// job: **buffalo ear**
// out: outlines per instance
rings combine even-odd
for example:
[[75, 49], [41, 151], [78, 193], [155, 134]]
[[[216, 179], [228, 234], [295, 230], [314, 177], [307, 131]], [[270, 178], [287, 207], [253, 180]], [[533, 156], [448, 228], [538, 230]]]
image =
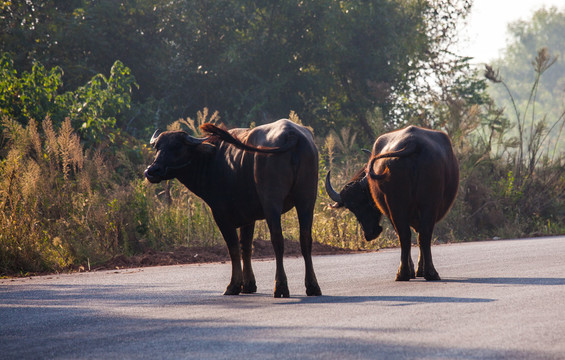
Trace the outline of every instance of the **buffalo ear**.
[[215, 153], [216, 151], [216, 147], [214, 144], [207, 142], [202, 142], [196, 146], [196, 150], [201, 153], [207, 155], [211, 155]]

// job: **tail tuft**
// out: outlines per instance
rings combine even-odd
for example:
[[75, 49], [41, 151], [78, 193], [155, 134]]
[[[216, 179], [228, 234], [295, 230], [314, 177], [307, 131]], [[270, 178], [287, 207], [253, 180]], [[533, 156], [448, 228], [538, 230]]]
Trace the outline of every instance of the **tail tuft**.
[[205, 123], [201, 125], [200, 124], [200, 129], [211, 136], [215, 136], [221, 139], [229, 142], [232, 143], [237, 141], [228, 131], [210, 123]]

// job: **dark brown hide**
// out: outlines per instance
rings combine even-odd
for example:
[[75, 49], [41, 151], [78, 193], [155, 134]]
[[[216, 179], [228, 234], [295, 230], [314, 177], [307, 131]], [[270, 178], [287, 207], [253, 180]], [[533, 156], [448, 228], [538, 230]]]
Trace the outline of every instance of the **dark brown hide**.
[[256, 284], [251, 265], [252, 239], [256, 220], [266, 219], [269, 228], [276, 257], [275, 297], [289, 297], [289, 292], [283, 262], [284, 249], [281, 222], [281, 214], [296, 207], [300, 230], [300, 244], [306, 267], [305, 285], [307, 295], [322, 295], [314, 271], [311, 257], [313, 212], [317, 194], [318, 168], [318, 153], [309, 130], [285, 119], [251, 129], [234, 129], [226, 131], [208, 124], [202, 128], [211, 135], [202, 139], [195, 139], [181, 131], [165, 132], [155, 137], [154, 143], [157, 153], [154, 162], [144, 171], [148, 181], [155, 182], [176, 178], [209, 205], [215, 220], [227, 244], [232, 264], [232, 278], [224, 294], [231, 295], [256, 292]]
[[[431, 250], [432, 235], [435, 224], [447, 214], [455, 198], [459, 182], [459, 168], [449, 138], [445, 133], [412, 126], [386, 134], [379, 137], [374, 144], [371, 157], [365, 170], [367, 184], [373, 201], [380, 211], [388, 217], [397, 233], [401, 246], [401, 261], [396, 280], [405, 281], [420, 275], [428, 280], [440, 280], [439, 276], [433, 265]], [[410, 254], [411, 244], [411, 226], [418, 234], [418, 241], [420, 252], [417, 271], [415, 272]], [[370, 223], [379, 221], [380, 217], [370, 220], [362, 219], [355, 213], [359, 211], [348, 206], [348, 194], [341, 190], [338, 206], [343, 205], [354, 212], [365, 229], [375, 225]]]

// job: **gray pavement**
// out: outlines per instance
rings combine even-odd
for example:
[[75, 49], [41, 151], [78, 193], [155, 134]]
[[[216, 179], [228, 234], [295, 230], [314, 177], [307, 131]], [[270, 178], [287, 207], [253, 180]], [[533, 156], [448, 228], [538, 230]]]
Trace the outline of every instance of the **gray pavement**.
[[[314, 266], [324, 296], [306, 297], [303, 283], [304, 267], [302, 258], [284, 258], [292, 298], [273, 299], [275, 261], [253, 261], [259, 290], [257, 294], [228, 297], [221, 295], [229, 280], [231, 268], [229, 263], [159, 267], [0, 280], [0, 359], [565, 359], [565, 236], [533, 239], [492, 241], [433, 246], [434, 263], [443, 281], [430, 282], [420, 279], [404, 282], [394, 282], [400, 255], [400, 249], [385, 250], [374, 253], [314, 257]], [[413, 248], [413, 256], [416, 261], [417, 248]]]

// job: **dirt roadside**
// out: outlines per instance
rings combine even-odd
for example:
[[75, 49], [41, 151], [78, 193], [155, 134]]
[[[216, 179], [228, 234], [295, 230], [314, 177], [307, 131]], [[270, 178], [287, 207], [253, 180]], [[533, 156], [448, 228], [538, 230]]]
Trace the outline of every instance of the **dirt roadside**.
[[[229, 261], [229, 257], [227, 249], [225, 245], [219, 245], [212, 247], [179, 247], [171, 251], [157, 251], [150, 249], [141, 254], [128, 257], [121, 255], [115, 257], [92, 270], [103, 270], [129, 268], [138, 267], [171, 265], [214, 262], [222, 262]], [[253, 259], [263, 259], [274, 258], [274, 252], [270, 241], [256, 239], [253, 243]], [[312, 250], [312, 255], [321, 255], [342, 254], [358, 252], [363, 252], [363, 250], [353, 250], [340, 248], [314, 242]], [[290, 256], [301, 256], [300, 242], [285, 240], [285, 257]]]

